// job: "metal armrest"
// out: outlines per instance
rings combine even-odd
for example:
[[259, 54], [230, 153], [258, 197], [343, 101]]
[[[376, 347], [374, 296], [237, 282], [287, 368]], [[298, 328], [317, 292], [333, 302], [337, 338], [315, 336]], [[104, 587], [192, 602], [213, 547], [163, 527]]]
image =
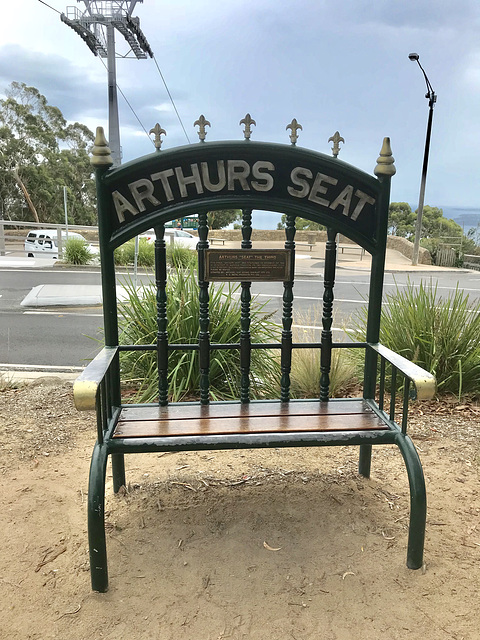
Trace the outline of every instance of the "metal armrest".
[[376, 352], [399, 371], [414, 384], [416, 391], [416, 398], [420, 400], [426, 400], [430, 399], [434, 396], [436, 389], [436, 381], [435, 376], [393, 351], [381, 344], [368, 344], [369, 348]]
[[97, 391], [104, 379], [118, 351], [118, 347], [104, 347], [100, 353], [91, 361], [80, 375], [75, 381], [73, 386], [74, 402], [77, 410], [94, 410], [96, 406]]

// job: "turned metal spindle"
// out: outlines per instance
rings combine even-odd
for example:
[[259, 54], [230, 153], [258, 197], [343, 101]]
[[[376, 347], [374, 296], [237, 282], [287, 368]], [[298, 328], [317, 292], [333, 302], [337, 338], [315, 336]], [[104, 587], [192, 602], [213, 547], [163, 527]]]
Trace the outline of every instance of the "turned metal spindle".
[[201, 404], [205, 405], [209, 403], [209, 380], [210, 364], [209, 303], [209, 283], [204, 280], [205, 251], [209, 248], [208, 235], [208, 227], [207, 212], [200, 212], [199, 217], [198, 235], [199, 235], [198, 251], [199, 267], [198, 271], [199, 283], [199, 355], [200, 381], [200, 398]]
[[164, 236], [165, 226], [162, 224], [155, 227], [155, 272], [156, 294], [157, 320], [157, 355], [159, 379], [158, 383], [159, 395], [159, 403], [162, 407], [168, 404], [168, 360], [167, 301], [166, 286], [167, 280], [166, 257], [166, 245]]
[[[284, 282], [283, 303], [282, 328], [281, 353], [281, 391], [280, 398], [282, 402], [288, 402], [290, 398], [290, 377], [292, 357], [292, 326], [293, 318], [292, 314], [293, 304], [293, 289], [294, 283], [292, 274], [292, 280]], [[294, 264], [295, 241], [294, 241], [296, 229], [295, 224], [295, 216], [291, 215], [287, 215], [286, 220], [285, 237], [286, 235], [285, 248], [292, 252], [292, 264]]]
[[321, 345], [321, 354], [320, 401], [328, 401], [329, 397], [329, 391], [332, 349], [332, 333], [334, 290], [336, 257], [336, 232], [332, 229], [328, 229], [325, 256], [324, 285], [322, 322]]
[[[240, 346], [240, 365], [241, 369], [240, 388], [240, 395], [241, 403], [246, 404], [250, 402], [250, 379], [251, 357], [251, 336], [250, 332], [251, 316], [251, 282], [241, 282], [241, 323]], [[252, 234], [252, 209], [247, 209], [242, 211], [242, 238], [241, 249], [247, 250], [252, 248], [251, 236]]]

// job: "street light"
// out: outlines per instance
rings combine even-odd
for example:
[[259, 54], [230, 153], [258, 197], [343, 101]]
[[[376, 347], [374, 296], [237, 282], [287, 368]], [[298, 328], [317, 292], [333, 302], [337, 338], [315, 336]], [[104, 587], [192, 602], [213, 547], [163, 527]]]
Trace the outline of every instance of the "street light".
[[426, 136], [422, 174], [416, 223], [412, 260], [412, 265], [417, 265], [418, 261], [420, 238], [421, 234], [425, 189], [429, 154], [430, 141], [434, 107], [437, 97], [429, 80], [422, 66], [419, 61], [419, 55], [416, 53], [410, 53], [408, 57], [411, 61], [415, 61], [420, 68], [426, 81], [427, 91], [425, 96], [429, 102], [429, 112]]

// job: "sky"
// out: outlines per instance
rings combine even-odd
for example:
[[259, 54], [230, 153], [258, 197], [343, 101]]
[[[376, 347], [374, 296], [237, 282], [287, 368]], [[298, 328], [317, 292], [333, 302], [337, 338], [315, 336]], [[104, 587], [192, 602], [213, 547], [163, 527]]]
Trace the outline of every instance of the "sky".
[[[409, 52], [416, 52], [438, 97], [434, 113], [425, 202], [433, 206], [480, 207], [480, 1], [470, 0], [146, 0], [134, 9], [171, 93], [191, 143], [199, 142], [193, 123], [202, 113], [211, 123], [206, 140], [243, 140], [241, 121], [248, 111], [256, 122], [251, 140], [290, 143], [286, 126], [294, 117], [303, 126], [297, 145], [331, 154], [329, 139], [337, 130], [345, 140], [339, 158], [372, 174], [385, 135], [390, 137], [397, 173], [392, 182], [392, 201], [418, 202], [428, 114], [425, 81], [419, 66], [408, 59]], [[48, 0], [52, 10], [37, 0], [18, 0], [3, 4], [0, 26], [0, 97], [14, 80], [38, 88], [52, 105], [59, 107], [68, 121], [82, 122], [94, 131], [98, 125], [108, 130], [107, 72], [100, 57], [95, 57], [77, 34], [61, 21], [57, 11], [66, 13], [67, 5], [85, 11], [84, 2]], [[155, 150], [137, 118], [148, 132], [157, 121], [167, 132], [163, 149], [188, 143], [153, 59], [117, 58], [117, 84], [135, 111], [136, 117], [119, 93], [119, 115], [123, 163]], [[128, 51], [122, 36], [116, 32], [117, 52], [123, 55]]]

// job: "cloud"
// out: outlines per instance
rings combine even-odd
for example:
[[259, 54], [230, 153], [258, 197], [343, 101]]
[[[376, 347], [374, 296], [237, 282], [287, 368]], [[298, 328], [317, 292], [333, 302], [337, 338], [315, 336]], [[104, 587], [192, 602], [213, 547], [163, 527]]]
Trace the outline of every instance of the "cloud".
[[67, 120], [81, 120], [83, 116], [99, 116], [105, 114], [105, 81], [97, 74], [74, 64], [65, 57], [58, 55], [48, 55], [17, 45], [6, 45], [0, 48], [0, 89], [4, 92], [12, 81], [23, 82], [29, 86], [34, 86], [45, 96], [50, 104], [59, 108]]

